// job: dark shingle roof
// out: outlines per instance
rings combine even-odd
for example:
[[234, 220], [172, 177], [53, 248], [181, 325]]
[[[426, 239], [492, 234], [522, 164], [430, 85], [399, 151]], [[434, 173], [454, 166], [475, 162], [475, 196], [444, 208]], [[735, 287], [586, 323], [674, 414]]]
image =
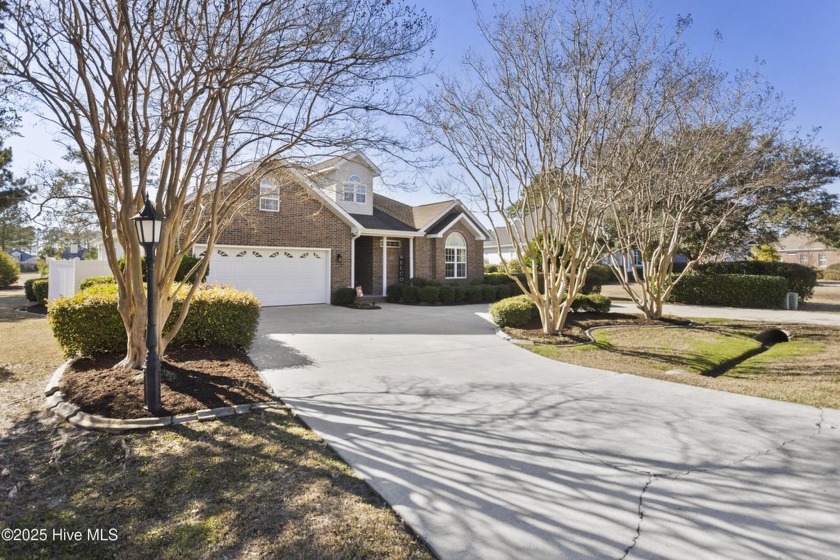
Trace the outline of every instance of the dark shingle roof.
[[428, 234], [433, 235], [438, 233], [451, 224], [451, 222], [459, 216], [462, 212], [458, 211], [454, 211], [447, 214], [440, 220], [430, 229], [427, 232]]
[[378, 208], [374, 207], [372, 215], [354, 214], [350, 214], [357, 222], [367, 229], [374, 229], [398, 231], [404, 231], [415, 232], [417, 229], [401, 221]]

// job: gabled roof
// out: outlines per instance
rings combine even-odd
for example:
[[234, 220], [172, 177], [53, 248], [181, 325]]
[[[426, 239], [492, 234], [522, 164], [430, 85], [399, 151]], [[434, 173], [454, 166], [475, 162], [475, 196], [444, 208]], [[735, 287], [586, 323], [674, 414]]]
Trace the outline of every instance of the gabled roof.
[[362, 153], [357, 151], [352, 151], [345, 154], [338, 155], [318, 163], [309, 166], [310, 170], [322, 173], [330, 169], [338, 168], [345, 163], [354, 160], [359, 161], [364, 165], [373, 171], [375, 176], [381, 176], [381, 170], [366, 156]]
[[355, 214], [349, 214], [366, 229], [387, 230], [413, 232], [418, 231], [414, 227], [401, 221], [395, 217], [374, 206], [373, 215]]
[[434, 224], [441, 218], [446, 215], [446, 213], [460, 204], [457, 200], [449, 200], [417, 206], [412, 208], [415, 225], [420, 229], [425, 229], [429, 226]]
[[477, 240], [482, 240], [486, 242], [489, 238], [489, 232], [472, 218], [471, 214], [459, 207], [445, 215], [442, 219], [438, 221], [426, 232], [429, 237], [441, 237], [458, 222], [464, 223], [468, 229], [473, 231]]

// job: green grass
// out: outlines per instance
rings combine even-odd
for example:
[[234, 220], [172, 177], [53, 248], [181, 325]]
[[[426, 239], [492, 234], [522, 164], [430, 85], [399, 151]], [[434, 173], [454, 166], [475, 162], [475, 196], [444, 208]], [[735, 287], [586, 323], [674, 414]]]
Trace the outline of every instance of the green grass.
[[724, 376], [759, 376], [775, 364], [813, 356], [822, 353], [826, 348], [825, 344], [792, 340], [787, 343], [774, 345], [766, 351], [745, 361], [728, 371]]

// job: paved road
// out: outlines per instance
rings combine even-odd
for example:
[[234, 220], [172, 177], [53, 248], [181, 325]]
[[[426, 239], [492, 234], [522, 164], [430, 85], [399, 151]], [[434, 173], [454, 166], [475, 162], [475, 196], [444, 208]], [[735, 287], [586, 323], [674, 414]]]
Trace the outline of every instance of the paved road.
[[[769, 322], [787, 324], [798, 323], [823, 325], [840, 326], [840, 313], [798, 310], [754, 309], [687, 305], [677, 304], [665, 304], [663, 308], [664, 314], [690, 318], [718, 318]], [[640, 313], [637, 307], [629, 301], [613, 301], [610, 311], [625, 313]]]
[[322, 306], [264, 309], [259, 337], [251, 355], [277, 393], [369, 482], [443, 559], [600, 558], [835, 558], [840, 547], [840, 413], [548, 361], [498, 338], [492, 326], [478, 316], [485, 306], [427, 308], [383, 304], [383, 310], [364, 311]]

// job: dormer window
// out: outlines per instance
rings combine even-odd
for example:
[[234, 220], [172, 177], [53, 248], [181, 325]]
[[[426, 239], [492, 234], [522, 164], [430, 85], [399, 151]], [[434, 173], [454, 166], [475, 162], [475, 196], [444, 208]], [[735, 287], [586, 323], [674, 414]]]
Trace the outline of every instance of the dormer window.
[[280, 201], [279, 192], [279, 184], [274, 178], [268, 177], [264, 177], [260, 182], [260, 190], [259, 207], [261, 211], [279, 212], [279, 205]]
[[366, 201], [367, 187], [362, 183], [360, 178], [356, 175], [351, 175], [348, 179], [343, 188], [343, 201], [348, 202], [365, 203]]

